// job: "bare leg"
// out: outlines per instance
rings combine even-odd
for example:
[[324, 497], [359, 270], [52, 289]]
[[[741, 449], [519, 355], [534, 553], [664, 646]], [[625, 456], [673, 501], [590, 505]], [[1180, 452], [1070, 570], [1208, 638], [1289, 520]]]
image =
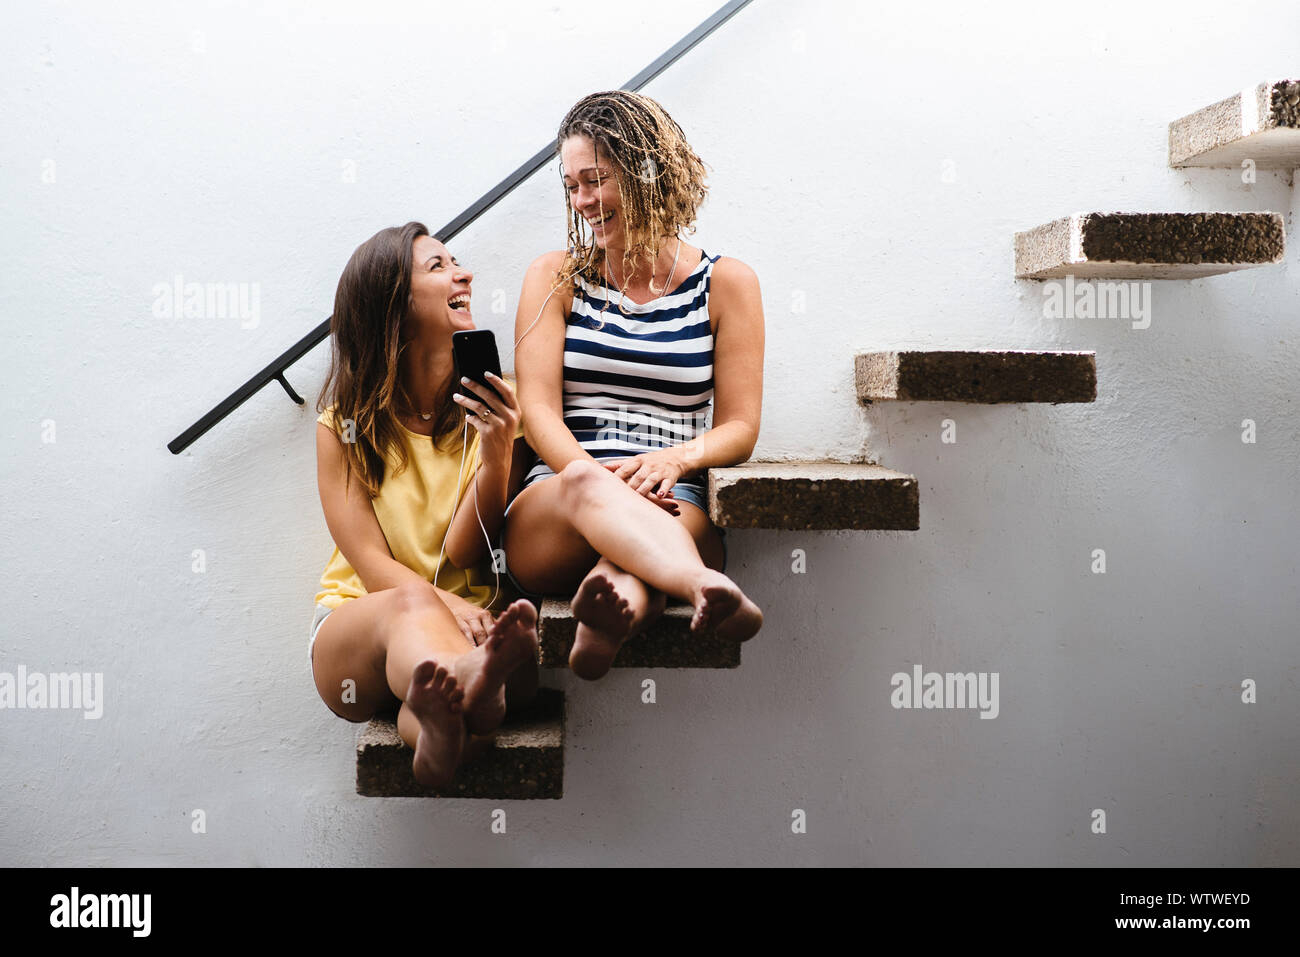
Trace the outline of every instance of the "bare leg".
[[[662, 614], [667, 601], [666, 593], [651, 587], [606, 559], [601, 559], [579, 586], [573, 602], [574, 615], [579, 621], [574, 648], [570, 658], [570, 668], [581, 677], [593, 680], [606, 674], [623, 642], [649, 627]], [[682, 502], [677, 520], [691, 533], [698, 553], [708, 567], [720, 570], [725, 557], [720, 537], [704, 511], [688, 502]], [[631, 623], [622, 628], [627, 613], [632, 615]], [[626, 612], [615, 615], [609, 612], [625, 607]], [[589, 602], [593, 594], [602, 600]], [[589, 611], [588, 604], [596, 606]]]
[[519, 665], [509, 676], [506, 681], [505, 690], [508, 710], [527, 706], [534, 700], [539, 684], [539, 663], [536, 657]]
[[[465, 743], [465, 727], [461, 716], [464, 694], [449, 670], [432, 659], [426, 659], [415, 667], [399, 718], [399, 724], [409, 724], [413, 719], [418, 727], [414, 748], [413, 773], [417, 781], [426, 787], [443, 787], [450, 784], [460, 763]], [[405, 723], [400, 720], [404, 714], [408, 717]]]
[[503, 613], [492, 627], [488, 642], [476, 649], [461, 632], [455, 620], [431, 586], [415, 584], [376, 592], [346, 602], [322, 623], [313, 652], [313, 672], [320, 697], [337, 714], [353, 722], [366, 721], [378, 711], [404, 701], [398, 715], [398, 732], [415, 753], [413, 771], [421, 782], [433, 785], [450, 780], [458, 764], [468, 756], [469, 728], [480, 734], [499, 724], [504, 708], [498, 708], [511, 661], [517, 666], [531, 654], [535, 660], [535, 616]]
[[615, 566], [650, 586], [693, 605], [692, 631], [714, 626], [721, 638], [745, 641], [762, 627], [762, 611], [725, 575], [704, 565], [691, 533], [682, 522], [642, 497], [600, 465], [582, 458], [567, 465], [557, 479], [547, 479], [525, 489], [513, 502], [507, 521], [505, 547], [512, 574], [528, 589], [549, 594], [568, 592], [603, 555]]
[[456, 659], [452, 667], [458, 682], [465, 690], [465, 725], [472, 734], [485, 734], [500, 725], [506, 714], [506, 680], [515, 669], [537, 660], [536, 612], [530, 601], [520, 598], [500, 614], [491, 628], [486, 642]]
[[572, 602], [573, 614], [578, 621], [574, 644], [569, 661], [571, 670], [584, 679], [595, 680], [607, 673], [620, 647], [627, 638], [641, 631], [661, 615], [666, 605], [666, 595], [620, 568], [606, 558], [602, 558], [581, 583]]

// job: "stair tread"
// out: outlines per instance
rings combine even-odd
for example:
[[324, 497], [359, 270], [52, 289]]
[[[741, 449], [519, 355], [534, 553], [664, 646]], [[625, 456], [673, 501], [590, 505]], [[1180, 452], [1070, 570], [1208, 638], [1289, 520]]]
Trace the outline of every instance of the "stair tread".
[[709, 470], [709, 509], [713, 523], [726, 528], [760, 528], [790, 530], [916, 530], [919, 526], [919, 493], [916, 477], [871, 463], [805, 462], [752, 462], [737, 466]]
[[564, 695], [559, 690], [542, 688], [529, 708], [513, 711], [496, 733], [492, 749], [461, 769], [451, 787], [427, 791], [416, 782], [411, 769], [412, 751], [401, 739], [393, 715], [375, 716], [357, 736], [357, 794], [378, 797], [445, 797], [511, 799], [561, 798], [562, 792], [564, 729]]
[[1207, 212], [1187, 213], [1079, 212], [1014, 234], [1015, 278], [1042, 279], [1073, 277], [1095, 279], [1184, 279], [1195, 278], [1280, 262], [1285, 254], [1283, 216], [1275, 212]]
[[900, 350], [884, 352], [866, 352], [855, 355], [855, 384], [859, 400], [866, 404], [886, 400], [942, 401], [976, 403], [1037, 403], [1094, 402], [1096, 397], [1096, 353], [1088, 351], [960, 350]]
[[[613, 667], [662, 668], [734, 668], [740, 665], [740, 644], [720, 639], [711, 628], [695, 634], [688, 629], [694, 608], [684, 603], [671, 603], [650, 629], [625, 641], [613, 663]], [[568, 600], [549, 598], [543, 601], [539, 622], [539, 661], [542, 667], [566, 668], [577, 625]]]
[[1169, 124], [1169, 166], [1174, 167], [1208, 167], [1241, 169], [1243, 161], [1252, 160], [1258, 169], [1300, 169], [1300, 79], [1284, 79], [1260, 83], [1176, 120]]

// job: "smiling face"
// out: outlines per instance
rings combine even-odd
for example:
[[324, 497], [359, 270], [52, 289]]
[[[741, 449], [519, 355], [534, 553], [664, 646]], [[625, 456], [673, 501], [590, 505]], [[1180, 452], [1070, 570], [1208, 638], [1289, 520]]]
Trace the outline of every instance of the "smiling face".
[[475, 328], [470, 309], [470, 296], [473, 273], [460, 266], [441, 242], [427, 235], [418, 237], [413, 242], [413, 248], [409, 319], [418, 329], [430, 327], [449, 336], [452, 332]]
[[587, 135], [573, 135], [564, 140], [560, 150], [564, 186], [573, 209], [587, 221], [596, 244], [603, 249], [622, 248], [626, 235], [623, 210], [619, 193], [618, 173], [613, 162]]

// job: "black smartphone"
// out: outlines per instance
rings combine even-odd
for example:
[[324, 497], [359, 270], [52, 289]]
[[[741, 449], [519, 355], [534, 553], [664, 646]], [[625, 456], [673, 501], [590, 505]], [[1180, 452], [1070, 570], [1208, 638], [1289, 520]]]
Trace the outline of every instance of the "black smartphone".
[[479, 399], [476, 394], [461, 384], [460, 377], [466, 377], [488, 388], [490, 396], [500, 399], [500, 395], [486, 379], [485, 373], [490, 371], [500, 378], [501, 372], [499, 357], [494, 335], [490, 330], [464, 330], [453, 333], [452, 340], [456, 379], [454, 390], [472, 399]]

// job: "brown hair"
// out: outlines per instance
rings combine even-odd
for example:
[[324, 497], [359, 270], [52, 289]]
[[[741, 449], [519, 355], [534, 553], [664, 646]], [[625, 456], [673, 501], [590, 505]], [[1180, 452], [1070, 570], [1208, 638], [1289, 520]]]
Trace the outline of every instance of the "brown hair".
[[[347, 419], [354, 424], [355, 441], [344, 441], [346, 481], [355, 474], [372, 499], [379, 493], [388, 462], [387, 450], [396, 450], [395, 471], [399, 472], [408, 465], [404, 434], [394, 406], [398, 399], [410, 406], [398, 378], [399, 356], [408, 343], [401, 341], [401, 332], [410, 307], [414, 240], [430, 234], [422, 223], [411, 221], [403, 226], [385, 228], [357, 247], [345, 267], [338, 283], [331, 325], [331, 366], [316, 405], [319, 413], [333, 405], [336, 412], [336, 433]], [[436, 448], [448, 437], [459, 440], [464, 410], [451, 399], [451, 378], [439, 388], [433, 442]], [[448, 447], [459, 447], [455, 440]]]
[[[707, 194], [704, 162], [691, 148], [681, 129], [658, 102], [644, 95], [626, 91], [606, 91], [588, 95], [572, 107], [559, 126], [556, 145], [557, 154], [568, 137], [581, 134], [591, 138], [599, 150], [614, 161], [627, 238], [622, 270], [626, 276], [641, 255], [656, 260], [662, 237], [694, 232], [697, 210]], [[565, 198], [568, 223], [568, 250], [558, 278], [557, 286], [579, 275], [591, 282], [601, 282], [605, 266], [604, 251], [595, 244], [585, 220], [573, 207], [566, 189]]]

